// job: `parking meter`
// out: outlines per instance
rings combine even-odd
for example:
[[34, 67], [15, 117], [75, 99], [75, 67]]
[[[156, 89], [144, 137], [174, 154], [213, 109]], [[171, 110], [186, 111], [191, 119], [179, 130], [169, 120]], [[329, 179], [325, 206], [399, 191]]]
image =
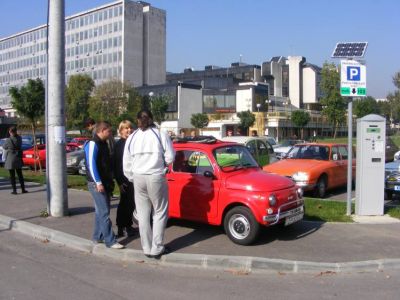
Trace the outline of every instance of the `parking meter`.
[[371, 114], [357, 120], [357, 141], [356, 164], [356, 198], [355, 209], [356, 215], [383, 215], [384, 209], [384, 183], [385, 161], [385, 149], [386, 119], [378, 115]]

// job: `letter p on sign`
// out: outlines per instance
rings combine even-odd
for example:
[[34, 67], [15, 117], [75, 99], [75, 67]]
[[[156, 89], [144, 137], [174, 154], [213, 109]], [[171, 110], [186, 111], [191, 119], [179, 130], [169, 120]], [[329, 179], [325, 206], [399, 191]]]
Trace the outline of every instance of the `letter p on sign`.
[[352, 81], [360, 81], [360, 67], [359, 67], [352, 66], [347, 68], [347, 80]]

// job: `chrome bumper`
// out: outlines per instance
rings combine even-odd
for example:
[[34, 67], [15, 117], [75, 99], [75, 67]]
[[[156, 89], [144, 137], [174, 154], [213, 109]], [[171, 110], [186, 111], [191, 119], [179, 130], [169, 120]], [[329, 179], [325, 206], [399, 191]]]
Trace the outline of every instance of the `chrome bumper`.
[[[278, 208], [278, 212], [276, 214], [266, 215], [268, 216], [263, 216], [263, 221], [265, 222], [269, 222], [269, 225], [273, 225], [277, 223], [281, 220], [287, 217], [288, 217], [302, 213], [304, 213], [304, 201], [305, 200], [301, 199], [300, 200], [296, 200], [286, 203], [282, 205]], [[294, 204], [298, 204], [300, 201], [301, 205], [293, 209], [287, 211], [281, 212], [282, 209], [287, 206]]]

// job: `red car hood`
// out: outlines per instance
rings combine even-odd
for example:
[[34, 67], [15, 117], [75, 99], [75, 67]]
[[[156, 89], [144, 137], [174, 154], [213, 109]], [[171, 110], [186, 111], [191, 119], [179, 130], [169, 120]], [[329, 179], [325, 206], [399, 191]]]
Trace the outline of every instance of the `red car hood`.
[[267, 173], [261, 170], [257, 170], [253, 168], [249, 169], [239, 171], [241, 172], [236, 172], [230, 176], [226, 178], [226, 188], [239, 190], [258, 191], [270, 192], [284, 189], [289, 188], [294, 186], [294, 182], [290, 179], [282, 176]]
[[[295, 173], [299, 171], [305, 171], [309, 170], [318, 165], [321, 165], [321, 161], [309, 159], [286, 159], [279, 161], [269, 165], [264, 166], [263, 170], [269, 172], [285, 176], [291, 176]], [[323, 163], [327, 163], [324, 160]]]

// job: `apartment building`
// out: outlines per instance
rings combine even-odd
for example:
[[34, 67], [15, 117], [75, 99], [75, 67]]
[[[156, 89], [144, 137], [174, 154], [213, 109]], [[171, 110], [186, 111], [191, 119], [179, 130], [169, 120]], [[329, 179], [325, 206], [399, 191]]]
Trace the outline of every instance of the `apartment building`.
[[[110, 79], [117, 79], [130, 82], [135, 86], [152, 85], [165, 83], [166, 73], [166, 12], [142, 1], [120, 0], [66, 17], [65, 22], [65, 60], [66, 84], [72, 75], [79, 74], [87, 74], [91, 76], [97, 85]], [[13, 115], [10, 103], [9, 88], [15, 86], [19, 87], [25, 84], [28, 79], [40, 78], [46, 82], [47, 70], [47, 25], [43, 25], [0, 39], [0, 106], [9, 116]]]

